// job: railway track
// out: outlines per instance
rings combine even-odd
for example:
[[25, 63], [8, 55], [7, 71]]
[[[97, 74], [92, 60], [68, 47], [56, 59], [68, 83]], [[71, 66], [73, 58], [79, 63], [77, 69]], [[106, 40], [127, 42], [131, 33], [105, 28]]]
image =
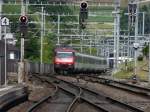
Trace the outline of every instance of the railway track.
[[72, 94], [76, 94], [77, 97], [77, 92], [79, 89], [76, 88], [80, 88], [80, 94], [79, 96], [78, 94], [78, 98], [82, 99], [83, 101], [83, 99], [91, 105], [91, 104], [95, 107], [101, 110], [98, 111], [107, 112], [117, 112], [115, 111], [122, 112], [120, 111], [125, 112], [144, 112], [144, 111], [140, 109], [124, 103], [116, 100], [108, 96], [106, 96], [97, 92], [98, 91], [95, 91], [82, 87], [75, 85], [74, 84], [64, 80], [56, 78], [57, 77], [50, 77], [48, 80], [48, 77], [43, 76], [39, 76], [45, 79], [44, 80], [48, 82], [54, 83], [58, 86], [62, 88], [66, 89], [66, 91], [70, 91]]
[[[86, 76], [81, 76], [77, 78], [65, 76], [57, 76], [60, 78], [71, 82], [78, 85], [85, 87], [87, 87], [95, 91], [95, 90], [101, 93], [117, 100], [125, 103], [126, 104], [131, 105], [140, 109], [144, 111], [148, 109], [146, 108], [149, 108], [150, 102], [149, 93], [149, 89], [147, 88], [140, 87], [135, 85], [127, 84], [124, 82], [115, 81], [113, 82], [113, 80], [100, 77]], [[112, 83], [114, 83], [112, 87], [111, 85]], [[119, 85], [120, 83], [123, 85]], [[129, 85], [130, 87], [126, 86]], [[116, 87], [115, 87], [116, 85], [118, 86]], [[125, 87], [123, 86], [124, 84], [125, 86]], [[117, 83], [119, 84], [115, 84], [116, 83]]]
[[101, 77], [89, 76], [80, 76], [80, 78], [90, 82], [92, 82], [96, 83], [94, 82], [98, 83], [113, 87], [119, 89], [134, 93], [147, 98], [150, 98], [150, 90], [149, 88], [145, 88], [143, 87], [130, 84], [127, 83], [114, 80]]
[[[50, 95], [43, 99], [39, 102], [32, 106], [28, 111], [29, 112], [42, 112], [42, 111], [46, 112], [46, 108], [48, 112], [50, 111], [53, 112], [78, 112], [78, 110], [82, 108], [79, 107], [84, 106], [86, 110], [86, 108], [88, 108], [90, 109], [86, 112], [107, 112], [107, 111], [88, 101], [84, 98], [81, 97], [82, 92], [81, 88], [77, 86], [73, 86], [72, 84], [66, 83], [62, 81], [61, 80], [61, 85], [59, 80], [52, 80], [52, 79], [48, 81], [47, 78], [43, 78], [35, 76], [38, 78], [43, 82], [50, 84], [52, 84], [56, 87], [55, 91], [53, 95]], [[48, 107], [50, 108], [47, 108]]]

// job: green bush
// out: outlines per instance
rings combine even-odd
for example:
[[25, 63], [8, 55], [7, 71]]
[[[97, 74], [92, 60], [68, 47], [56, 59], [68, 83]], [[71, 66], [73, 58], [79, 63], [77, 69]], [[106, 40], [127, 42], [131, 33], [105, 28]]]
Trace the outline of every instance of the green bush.
[[139, 56], [138, 57], [138, 61], [143, 61], [143, 56], [141, 55]]
[[127, 68], [128, 73], [129, 72], [132, 72], [134, 69], [134, 67], [131, 67], [131, 66]]

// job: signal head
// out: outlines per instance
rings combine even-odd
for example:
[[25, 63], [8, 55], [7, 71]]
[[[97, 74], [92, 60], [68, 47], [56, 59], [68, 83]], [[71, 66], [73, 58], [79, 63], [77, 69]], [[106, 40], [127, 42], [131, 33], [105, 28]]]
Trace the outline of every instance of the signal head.
[[83, 9], [87, 9], [88, 5], [87, 2], [83, 1], [82, 3], [81, 1], [80, 8]]
[[28, 20], [27, 16], [20, 16], [19, 20], [20, 20], [21, 23], [27, 23], [28, 21]]

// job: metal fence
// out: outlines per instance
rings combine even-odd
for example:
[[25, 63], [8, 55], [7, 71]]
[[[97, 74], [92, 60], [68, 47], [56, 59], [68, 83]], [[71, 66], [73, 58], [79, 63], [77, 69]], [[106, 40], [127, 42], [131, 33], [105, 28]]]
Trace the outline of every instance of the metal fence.
[[50, 74], [54, 73], [53, 66], [53, 64], [48, 64], [44, 63], [41, 65], [40, 63], [36, 62], [37, 63], [33, 62], [27, 62], [25, 65], [25, 70], [27, 74], [35, 74], [39, 73], [46, 74]]
[[8, 62], [7, 60], [7, 72], [17, 73], [18, 71], [18, 62], [17, 61], [13, 61], [9, 60]]
[[[25, 62], [25, 72], [28, 74], [38, 74], [36, 73], [50, 74], [54, 73], [53, 66], [53, 64], [48, 64], [44, 63], [43, 62], [42, 67], [39, 62]], [[10, 73], [18, 73], [18, 62], [16, 61], [8, 61], [7, 64], [7, 72]]]

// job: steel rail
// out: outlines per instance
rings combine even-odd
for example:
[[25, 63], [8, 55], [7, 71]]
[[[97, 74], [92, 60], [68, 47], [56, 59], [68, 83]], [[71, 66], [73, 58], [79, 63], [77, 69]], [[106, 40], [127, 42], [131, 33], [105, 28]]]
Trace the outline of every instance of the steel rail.
[[[76, 98], [68, 108], [68, 110], [66, 111], [70, 112], [68, 111], [73, 112], [74, 105], [78, 100], [79, 99], [85, 101], [83, 102], [90, 104], [93, 108], [94, 106], [96, 110], [97, 109], [101, 112], [110, 112], [106, 109], [105, 109], [101, 106], [99, 106], [94, 103], [83, 97], [82, 98], [83, 90], [84, 89], [81, 89], [82, 88], [78, 86], [73, 84], [73, 83], [68, 82], [64, 80], [59, 79], [53, 76], [50, 77], [53, 79], [54, 83], [58, 83], [56, 85], [61, 88], [64, 89], [65, 89], [65, 91], [67, 91], [71, 93], [76, 95]], [[78, 95], [73, 92], [74, 91], [69, 91], [68, 87], [66, 90], [66, 86], [64, 88], [64, 85], [65, 83], [70, 86], [76, 88], [81, 90], [80, 91]], [[46, 78], [49, 78], [44, 76], [44, 78], [43, 76], [44, 80], [46, 80], [48, 82], [53, 83], [51, 81], [53, 80], [49, 81], [51, 80]]]
[[[55, 89], [54, 93], [47, 96], [43, 98], [35, 104], [30, 107], [27, 111], [28, 112], [32, 112], [40, 105], [44, 102], [51, 98], [55, 95], [58, 90], [58, 87], [52, 83], [51, 83], [55, 88]], [[43, 83], [44, 80], [40, 79]], [[39, 77], [35, 77], [38, 78], [39, 79]]]
[[[89, 101], [89, 97], [86, 97], [83, 95], [85, 91], [91, 92], [89, 93], [91, 94], [92, 92], [93, 97], [94, 95], [96, 99], [99, 99], [100, 102], [101, 100], [102, 99], [108, 103], [106, 104], [109, 104], [115, 107], [118, 107], [119, 110], [119, 108], [123, 110], [128, 110], [132, 112], [143, 112], [145, 111], [141, 110], [140, 109], [127, 104], [119, 101], [107, 96], [99, 94], [98, 92], [92, 90], [79, 86], [77, 87], [80, 87], [81, 88], [83, 92], [82, 91], [81, 98], [83, 98], [87, 100], [87, 101], [93, 104], [94, 104], [100, 108], [104, 110], [109, 112], [110, 111], [111, 111], [111, 109], [109, 110], [107, 106], [107, 110], [105, 106], [105, 109], [103, 105], [100, 105], [94, 103], [96, 102]], [[59, 78], [60, 82], [62, 81], [67, 83], [71, 85], [77, 86], [77, 85], [76, 85], [65, 80]], [[101, 97], [101, 99], [100, 99], [97, 97]], [[63, 83], [59, 84], [62, 85], [62, 84]], [[57, 77], [52, 77], [55, 78]], [[58, 81], [58, 78], [57, 79]]]
[[122, 82], [110, 79], [100, 77], [92, 76], [81, 76], [82, 80], [83, 79], [86, 77], [90, 78], [85, 80], [87, 80], [93, 82], [95, 82], [107, 85], [113, 87], [127, 91], [138, 94], [142, 96], [144, 96], [150, 98], [150, 89], [148, 88], [143, 87], [130, 84], [129, 84]]
[[[128, 104], [122, 102], [107, 96], [103, 95], [102, 95], [96, 91], [95, 90], [87, 89], [89, 88], [80, 87], [82, 88], [86, 91], [90, 92], [94, 94], [98, 94], [96, 95], [101, 96], [107, 100], [108, 104], [109, 104], [109, 103], [113, 105], [111, 106], [115, 106], [115, 105], [123, 109], [127, 110], [128, 108], [129, 111], [136, 112], [144, 112], [144, 111], [137, 108]], [[97, 99], [98, 99], [98, 98], [97, 97]]]
[[51, 82], [39, 77], [35, 75], [33, 76], [35, 77], [42, 81], [42, 82], [46, 82], [46, 83], [54, 85], [55, 87], [56, 88], [54, 93], [52, 94], [54, 95], [50, 95], [46, 97], [36, 104], [31, 107], [27, 112], [34, 112], [32, 111], [38, 107], [38, 106], [46, 101], [50, 98], [51, 98], [55, 95], [58, 90], [59, 89], [60, 89], [68, 93], [69, 93], [75, 97], [74, 99], [67, 109], [66, 112], [72, 112], [74, 107], [75, 107], [76, 104], [78, 104], [79, 97], [81, 93], [81, 89], [79, 87], [79, 94], [77, 95], [78, 94], [73, 94], [73, 93], [67, 90], [62, 87]]

